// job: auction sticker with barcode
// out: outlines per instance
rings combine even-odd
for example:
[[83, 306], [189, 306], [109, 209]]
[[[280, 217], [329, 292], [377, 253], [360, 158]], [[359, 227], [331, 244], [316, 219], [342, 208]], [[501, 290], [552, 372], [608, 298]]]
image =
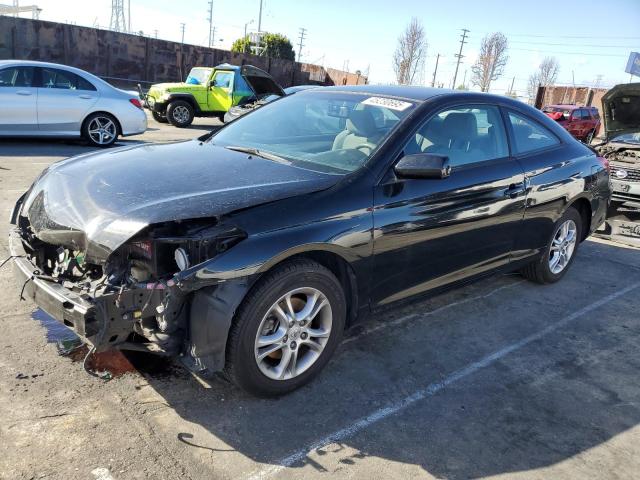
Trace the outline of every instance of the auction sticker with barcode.
[[387, 108], [393, 110], [399, 111], [403, 111], [412, 106], [412, 103], [407, 102], [389, 98], [379, 97], [371, 97], [360, 103], [365, 105], [378, 106]]

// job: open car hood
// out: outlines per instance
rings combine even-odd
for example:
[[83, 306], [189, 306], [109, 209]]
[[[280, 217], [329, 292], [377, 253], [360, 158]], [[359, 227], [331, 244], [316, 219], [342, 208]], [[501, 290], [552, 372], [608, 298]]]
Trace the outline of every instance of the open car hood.
[[241, 74], [258, 98], [262, 97], [266, 95], [273, 94], [281, 96], [285, 96], [285, 93], [280, 85], [277, 84], [271, 75], [264, 71], [256, 67], [249, 65], [243, 65], [240, 70]]
[[604, 123], [606, 138], [607, 142], [614, 136], [630, 133], [640, 132], [640, 83], [618, 84], [608, 91], [602, 98], [602, 103], [604, 114]]
[[209, 143], [186, 142], [128, 147], [78, 156], [53, 164], [36, 180], [27, 194], [20, 210], [20, 216], [27, 218], [34, 234], [42, 241], [55, 245], [61, 245], [86, 252], [87, 260], [97, 263], [106, 260], [112, 252], [147, 226], [164, 222], [216, 217], [242, 209], [327, 188], [339, 181], [339, 176], [320, 173], [283, 164], [219, 147]]

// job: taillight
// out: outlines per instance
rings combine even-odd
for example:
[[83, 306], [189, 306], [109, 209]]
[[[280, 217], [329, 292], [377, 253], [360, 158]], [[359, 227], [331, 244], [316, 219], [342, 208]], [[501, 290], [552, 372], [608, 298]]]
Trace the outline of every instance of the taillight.
[[597, 159], [607, 171], [610, 171], [610, 165], [608, 159], [605, 158], [600, 156], [597, 156]]
[[136, 107], [140, 109], [144, 109], [143, 108], [142, 104], [139, 99], [135, 98], [131, 98], [130, 100], [129, 98], [130, 103], [134, 105]]

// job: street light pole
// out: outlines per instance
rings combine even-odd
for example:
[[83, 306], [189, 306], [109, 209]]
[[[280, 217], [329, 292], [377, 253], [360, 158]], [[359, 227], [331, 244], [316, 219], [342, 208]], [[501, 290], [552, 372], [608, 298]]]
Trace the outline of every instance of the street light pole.
[[253, 23], [254, 20], [253, 19], [244, 24], [244, 38], [243, 36], [244, 42], [244, 53], [248, 53], [246, 52], [247, 48], [247, 44], [249, 43], [247, 36], [247, 28], [249, 24]]

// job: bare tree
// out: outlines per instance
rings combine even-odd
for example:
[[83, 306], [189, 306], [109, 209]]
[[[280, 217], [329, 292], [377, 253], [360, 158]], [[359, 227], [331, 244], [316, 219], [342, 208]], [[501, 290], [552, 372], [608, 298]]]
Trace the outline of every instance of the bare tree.
[[421, 73], [423, 69], [427, 48], [427, 44], [424, 27], [417, 18], [412, 18], [402, 35], [398, 39], [398, 43], [393, 56], [393, 66], [398, 84], [412, 84]]
[[538, 87], [541, 86], [545, 87], [554, 84], [557, 78], [560, 68], [558, 60], [554, 57], [545, 57], [539, 66], [538, 71], [529, 76], [528, 87], [528, 94], [530, 99], [535, 99]]
[[503, 74], [508, 58], [507, 52], [508, 46], [508, 40], [501, 32], [496, 32], [484, 37], [482, 41], [479, 56], [472, 68], [472, 78], [471, 80], [473, 84], [480, 87], [483, 92], [488, 92], [491, 82], [498, 79]]

